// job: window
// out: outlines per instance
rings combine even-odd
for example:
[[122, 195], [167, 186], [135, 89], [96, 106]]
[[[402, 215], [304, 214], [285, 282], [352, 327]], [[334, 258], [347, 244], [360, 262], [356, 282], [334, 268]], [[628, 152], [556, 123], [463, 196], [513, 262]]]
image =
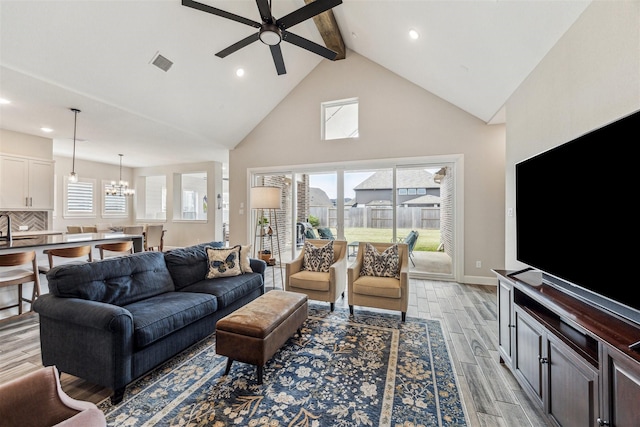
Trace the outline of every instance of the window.
[[102, 181], [103, 206], [102, 217], [128, 217], [128, 203], [127, 196], [123, 195], [106, 195], [106, 187], [112, 183], [109, 181]]
[[398, 189], [398, 195], [407, 195], [407, 189], [405, 188], [402, 188]]
[[76, 183], [69, 182], [66, 176], [64, 182], [64, 217], [96, 217], [95, 206], [95, 200], [94, 198], [96, 183], [95, 179], [84, 179], [80, 178]]
[[167, 191], [166, 175], [158, 175], [156, 176], [144, 176], [139, 178], [137, 188], [140, 188], [144, 191], [137, 193], [138, 201], [137, 220], [166, 220]]
[[358, 125], [358, 98], [352, 98], [343, 100], [327, 102], [321, 104], [321, 116], [322, 122], [321, 127], [322, 133], [321, 138], [324, 140], [329, 140], [349, 138], [356, 138], [359, 136]]
[[180, 212], [178, 218], [185, 220], [207, 220], [207, 215], [209, 202], [207, 192], [207, 172], [197, 172], [195, 173], [189, 173], [179, 174], [180, 184]]

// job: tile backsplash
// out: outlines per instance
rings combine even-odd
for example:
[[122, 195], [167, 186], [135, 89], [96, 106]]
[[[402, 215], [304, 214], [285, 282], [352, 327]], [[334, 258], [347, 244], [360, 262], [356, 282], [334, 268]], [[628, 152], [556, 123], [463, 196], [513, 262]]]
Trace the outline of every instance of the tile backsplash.
[[[12, 226], [12, 231], [18, 231], [18, 226], [28, 226], [28, 231], [39, 231], [48, 229], [48, 211], [0, 211], [0, 215], [7, 214], [11, 216]], [[4, 230], [6, 219], [0, 219], [0, 229]]]

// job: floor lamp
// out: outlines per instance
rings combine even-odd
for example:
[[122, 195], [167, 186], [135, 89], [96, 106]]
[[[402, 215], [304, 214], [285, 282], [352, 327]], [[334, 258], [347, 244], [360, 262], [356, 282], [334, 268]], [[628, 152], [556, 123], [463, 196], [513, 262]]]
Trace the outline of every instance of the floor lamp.
[[[259, 254], [264, 248], [264, 238], [268, 236], [270, 246], [271, 256], [274, 257], [273, 231], [275, 234], [278, 263], [273, 265], [268, 261], [268, 265], [275, 267], [277, 265], [280, 271], [281, 281], [281, 286], [283, 289], [283, 276], [281, 258], [277, 214], [277, 210], [282, 209], [281, 188], [272, 186], [263, 186], [259, 187], [251, 187], [250, 202], [251, 209], [256, 211], [256, 231], [254, 241], [254, 254]], [[271, 229], [271, 233], [264, 230], [264, 225], [263, 218], [265, 218], [265, 211], [267, 211], [269, 224], [275, 224], [275, 230]], [[274, 289], [275, 287], [275, 271], [272, 269], [273, 275]], [[259, 237], [259, 245], [257, 245]]]

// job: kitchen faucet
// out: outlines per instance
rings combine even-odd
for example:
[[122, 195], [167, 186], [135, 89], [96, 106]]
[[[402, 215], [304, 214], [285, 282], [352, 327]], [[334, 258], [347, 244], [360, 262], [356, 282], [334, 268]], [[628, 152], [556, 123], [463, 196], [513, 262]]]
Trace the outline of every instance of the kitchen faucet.
[[5, 215], [0, 215], [0, 218], [4, 216], [7, 218], [7, 230], [6, 235], [3, 235], [1, 230], [0, 233], [0, 240], [5, 240], [9, 242], [10, 244], [12, 241], [12, 236], [11, 229], [12, 227], [11, 222], [11, 218], [9, 214], [3, 214]]

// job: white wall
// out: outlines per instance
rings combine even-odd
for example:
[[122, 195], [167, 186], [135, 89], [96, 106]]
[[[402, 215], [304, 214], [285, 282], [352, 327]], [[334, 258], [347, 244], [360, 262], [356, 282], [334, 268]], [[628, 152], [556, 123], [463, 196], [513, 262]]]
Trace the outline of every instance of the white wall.
[[[52, 215], [53, 219], [50, 223], [53, 230], [66, 231], [68, 225], [92, 226], [101, 223], [110, 223], [114, 225], [128, 225], [133, 224], [134, 214], [134, 207], [130, 198], [129, 215], [125, 218], [102, 217], [103, 204], [102, 189], [102, 180], [118, 181], [120, 176], [120, 169], [119, 164], [109, 164], [83, 160], [76, 158], [75, 165], [75, 170], [80, 178], [96, 179], [96, 216], [88, 218], [64, 218], [64, 179], [72, 169], [72, 158], [68, 157], [54, 156], [55, 164], [55, 209]], [[132, 177], [132, 168], [122, 167], [122, 179], [129, 182], [129, 187], [133, 187]]]
[[[200, 243], [223, 240], [222, 229], [222, 209], [217, 209], [216, 194], [222, 194], [222, 162], [203, 162], [202, 163], [182, 164], [143, 168], [136, 168], [133, 173], [136, 184], [146, 176], [166, 175], [167, 189], [167, 216], [165, 221], [159, 221], [164, 223], [167, 231], [164, 241], [165, 247], [184, 246]], [[180, 188], [174, 187], [174, 178], [176, 174], [190, 173], [193, 172], [207, 172], [207, 180], [208, 206], [206, 221], [182, 221], [178, 215], [174, 215], [174, 207], [179, 213], [179, 203], [171, 195], [180, 194]], [[138, 222], [152, 222], [146, 220]]]
[[[504, 159], [505, 129], [503, 125], [490, 126], [432, 94], [349, 50], [346, 60], [332, 62], [323, 60], [229, 155], [230, 177], [230, 244], [246, 243], [249, 238], [247, 199], [247, 169], [251, 168], [338, 162], [433, 156], [462, 155], [464, 159], [464, 280], [470, 282], [490, 281], [492, 276], [490, 269], [502, 267], [504, 256]], [[349, 98], [359, 97], [359, 139], [353, 140], [320, 141], [320, 102]], [[475, 260], [482, 260], [483, 269], [475, 268]], [[239, 212], [243, 202], [245, 207], [243, 216]]]
[[[640, 109], [640, 1], [597, 1], [592, 3], [516, 91], [507, 104], [506, 189], [506, 208], [515, 206], [515, 186], [514, 165], [519, 161], [561, 144]], [[518, 269], [524, 266], [516, 261], [515, 246], [515, 216], [508, 217], [503, 213], [506, 219], [505, 244], [505, 268]]]
[[19, 155], [50, 160], [53, 159], [53, 139], [25, 134], [4, 129], [0, 129], [0, 153]]

